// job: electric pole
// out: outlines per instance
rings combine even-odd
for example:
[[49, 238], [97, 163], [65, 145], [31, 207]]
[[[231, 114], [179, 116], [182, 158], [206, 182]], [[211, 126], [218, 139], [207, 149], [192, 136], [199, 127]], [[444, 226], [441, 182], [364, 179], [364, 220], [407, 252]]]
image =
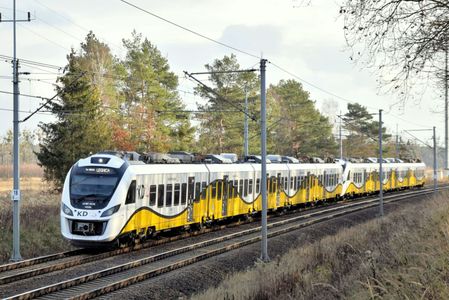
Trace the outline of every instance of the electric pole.
[[436, 194], [437, 188], [437, 153], [436, 134], [436, 128], [437, 127], [433, 126], [433, 180], [434, 190], [434, 194]]
[[260, 123], [261, 127], [261, 181], [262, 207], [262, 220], [261, 233], [262, 237], [261, 242], [261, 260], [265, 262], [269, 261], [267, 246], [267, 179], [266, 156], [266, 91], [265, 87], [266, 81], [265, 75], [267, 59], [261, 59], [260, 62], [261, 84], [261, 119]]
[[449, 132], [448, 112], [449, 114], [448, 107], [448, 79], [449, 81], [448, 72], [448, 43], [446, 40], [445, 55], [445, 74], [444, 78], [445, 92], [445, 142], [444, 168], [444, 175], [448, 177], [449, 167]]
[[399, 137], [398, 128], [398, 124], [396, 124], [396, 159], [399, 159]]
[[25, 20], [17, 20], [16, 15], [16, 1], [13, 0], [13, 20], [2, 20], [0, 14], [0, 22], [13, 22], [13, 190], [11, 196], [13, 203], [13, 248], [11, 261], [18, 261], [22, 260], [20, 252], [20, 201], [21, 197], [20, 190], [19, 153], [19, 71], [18, 73], [19, 65], [16, 53], [16, 22], [27, 22], [31, 21], [30, 12], [28, 12], [28, 18]]
[[247, 157], [248, 155], [249, 142], [248, 137], [248, 91], [246, 85], [245, 87], [245, 103], [244, 126], [244, 157]]
[[343, 152], [342, 135], [342, 117], [341, 112], [340, 110], [340, 115], [338, 116], [340, 120], [339, 123], [339, 134], [340, 150], [340, 160], [343, 160]]
[[382, 143], [382, 109], [380, 109], [379, 112], [379, 182], [380, 186], [379, 193], [379, 212], [381, 217], [383, 217], [384, 213], [383, 202], [383, 175], [382, 164], [383, 160]]

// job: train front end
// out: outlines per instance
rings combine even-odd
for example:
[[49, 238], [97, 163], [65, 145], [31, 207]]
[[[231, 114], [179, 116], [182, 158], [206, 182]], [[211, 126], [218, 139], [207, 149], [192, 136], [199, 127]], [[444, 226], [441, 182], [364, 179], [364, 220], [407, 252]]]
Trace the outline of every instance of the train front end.
[[115, 240], [124, 226], [125, 218], [124, 206], [122, 203], [126, 196], [131, 181], [130, 176], [127, 172], [128, 164], [125, 160], [113, 155], [96, 154], [87, 158], [79, 160], [71, 169], [68, 174], [65, 181], [62, 194], [61, 209], [61, 231], [64, 238], [72, 242], [73, 245], [86, 247], [91, 246], [97, 246], [101, 244], [107, 244]]

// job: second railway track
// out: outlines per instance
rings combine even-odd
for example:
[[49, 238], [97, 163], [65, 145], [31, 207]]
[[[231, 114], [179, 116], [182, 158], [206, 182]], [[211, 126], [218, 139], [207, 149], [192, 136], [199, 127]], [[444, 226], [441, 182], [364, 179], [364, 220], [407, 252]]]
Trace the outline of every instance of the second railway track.
[[[26, 292], [17, 294], [12, 293], [8, 299], [30, 299], [39, 297], [51, 299], [69, 298], [78, 299], [88, 299], [99, 296], [144, 280], [194, 263], [256, 242], [260, 240], [260, 226], [242, 230], [185, 246], [164, 251], [135, 260], [130, 259], [131, 261], [93, 272], [55, 283]], [[378, 198], [370, 198], [353, 202], [343, 203], [311, 212], [306, 211], [298, 216], [290, 216], [281, 221], [274, 220], [268, 225], [269, 231], [269, 238], [336, 217], [377, 205]], [[433, 192], [429, 189], [418, 191], [410, 191], [384, 196], [386, 203], [406, 199], [411, 196], [427, 195]], [[93, 256], [87, 256], [83, 258], [87, 261], [94, 261], [98, 259]]]

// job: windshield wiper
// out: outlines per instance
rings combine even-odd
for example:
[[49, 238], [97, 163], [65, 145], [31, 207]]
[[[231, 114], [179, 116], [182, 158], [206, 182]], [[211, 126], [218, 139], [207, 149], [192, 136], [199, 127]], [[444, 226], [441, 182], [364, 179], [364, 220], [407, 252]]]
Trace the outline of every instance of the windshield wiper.
[[[91, 198], [95, 197], [96, 198], [101, 198], [102, 201], [104, 199], [108, 196], [96, 194], [88, 194], [86, 195], [82, 195], [79, 197], [75, 198], [75, 200], [83, 200], [87, 198]], [[93, 200], [95, 199], [91, 199]]]

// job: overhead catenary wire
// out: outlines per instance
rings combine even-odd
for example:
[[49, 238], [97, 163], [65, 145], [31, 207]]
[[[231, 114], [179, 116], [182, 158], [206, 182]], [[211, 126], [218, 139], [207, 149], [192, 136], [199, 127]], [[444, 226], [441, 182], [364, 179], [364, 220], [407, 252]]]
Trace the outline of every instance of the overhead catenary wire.
[[193, 30], [162, 17], [150, 11], [128, 1], [122, 0], [118, 0], [145, 13], [161, 20], [174, 26], [186, 31], [212, 42], [227, 48], [252, 57], [260, 59], [261, 57], [257, 55], [251, 53], [240, 49], [225, 43], [219, 41]]
[[235, 104], [231, 101], [227, 99], [208, 86], [203, 83], [199, 80], [197, 79], [189, 73], [185, 71], [184, 70], [185, 75], [189, 77], [189, 78], [193, 80], [204, 88], [206, 89], [206, 91], [214, 95], [219, 99], [227, 103], [241, 112], [246, 115], [254, 121], [257, 121], [257, 117], [246, 112], [244, 108], [239, 106]]
[[70, 52], [72, 50], [68, 48], [67, 48], [59, 43], [52, 40], [37, 32], [25, 26], [19, 24], [20, 27], [43, 39], [66, 51]]
[[[34, 98], [43, 100], [47, 100], [50, 99], [42, 96], [35, 95], [32, 95], [20, 93], [18, 95], [25, 97], [32, 98]], [[5, 94], [14, 95], [14, 93], [12, 92], [0, 90], [0, 93]]]
[[25, 122], [35, 114], [38, 112], [52, 101], [57, 97], [64, 91], [69, 87], [79, 80], [83, 75], [84, 77], [84, 73], [81, 74], [73, 79], [70, 83], [63, 88], [58, 91], [53, 97], [47, 99], [47, 101], [33, 112], [28, 116], [19, 122]]
[[[72, 19], [68, 18], [59, 12], [57, 11], [37, 0], [34, 0], [36, 3], [43, 7], [47, 10], [53, 13], [63, 19], [67, 21], [80, 29], [81, 31], [85, 32], [89, 32], [93, 29], [89, 29], [73, 21]], [[112, 45], [116, 48], [121, 50], [121, 46], [114, 43], [96, 34], [99, 38], [108, 44]]]

